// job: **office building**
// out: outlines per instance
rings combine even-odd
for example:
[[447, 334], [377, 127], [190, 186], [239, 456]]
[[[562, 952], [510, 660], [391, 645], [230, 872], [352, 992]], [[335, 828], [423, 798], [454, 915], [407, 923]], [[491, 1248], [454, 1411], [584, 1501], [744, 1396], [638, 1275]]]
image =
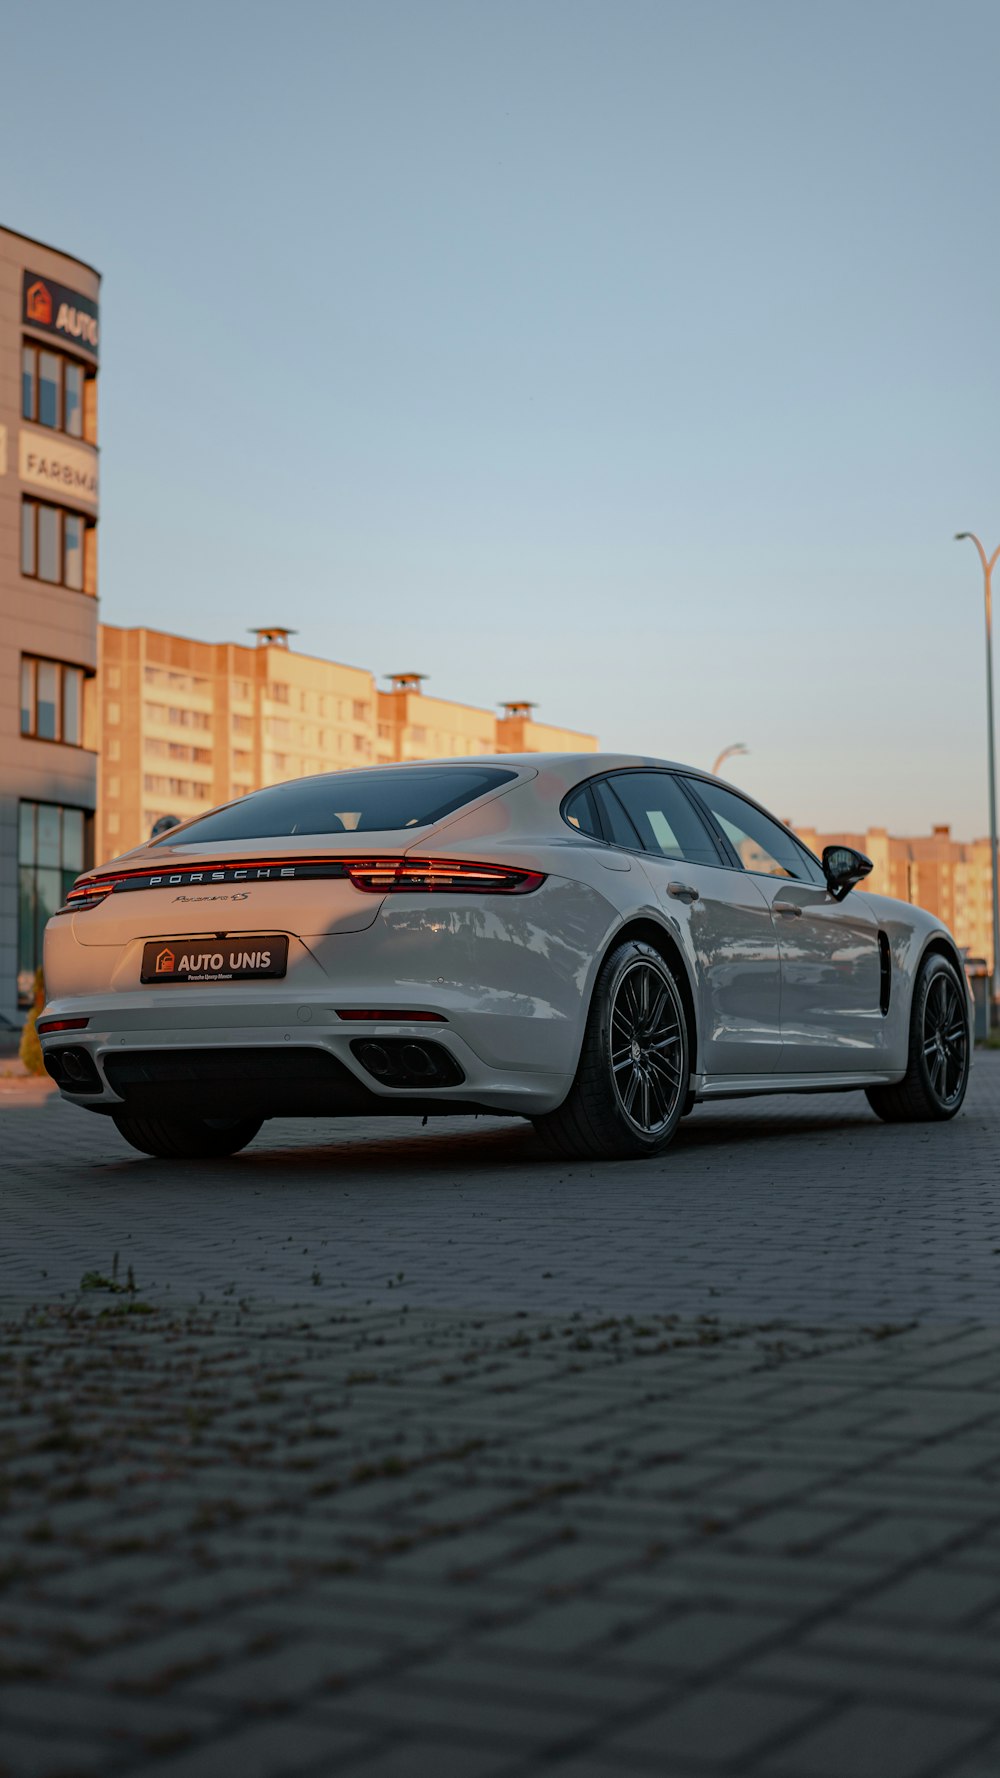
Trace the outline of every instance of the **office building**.
[[45, 922], [78, 872], [92, 861], [97, 781], [97, 715], [93, 693], [97, 658], [97, 601], [99, 274], [86, 263], [14, 231], [0, 228], [0, 635], [0, 1021], [17, 1024], [31, 1000]]

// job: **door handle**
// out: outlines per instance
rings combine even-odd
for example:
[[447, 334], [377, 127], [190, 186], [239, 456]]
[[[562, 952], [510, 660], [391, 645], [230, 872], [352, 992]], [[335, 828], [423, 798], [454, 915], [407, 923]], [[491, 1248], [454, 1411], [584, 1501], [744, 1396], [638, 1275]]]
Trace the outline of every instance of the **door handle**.
[[802, 908], [797, 904], [779, 901], [776, 901], [772, 904], [774, 913], [791, 916], [801, 917], [802, 913]]
[[672, 882], [667, 884], [667, 893], [671, 896], [690, 904], [699, 899], [699, 891], [692, 886], [677, 882]]

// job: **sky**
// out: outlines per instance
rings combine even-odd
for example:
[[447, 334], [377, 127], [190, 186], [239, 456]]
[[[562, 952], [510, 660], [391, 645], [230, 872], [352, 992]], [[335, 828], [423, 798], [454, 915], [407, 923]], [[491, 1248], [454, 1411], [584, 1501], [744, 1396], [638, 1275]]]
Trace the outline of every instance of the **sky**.
[[0, 222], [87, 259], [102, 271], [101, 618], [217, 640], [244, 640], [248, 625], [288, 624], [301, 650], [386, 672], [424, 671], [429, 692], [481, 705], [528, 697], [542, 719], [598, 733], [602, 746], [709, 766], [723, 746], [743, 742], [731, 778], [788, 820], [820, 827], [920, 832], [946, 821], [960, 838], [988, 831], [982, 570], [961, 529], [1000, 543], [1000, 229], [996, 222], [1000, 8], [989, 0], [579, 0], [173, 0], [169, 7], [54, 1], [6, 12]]

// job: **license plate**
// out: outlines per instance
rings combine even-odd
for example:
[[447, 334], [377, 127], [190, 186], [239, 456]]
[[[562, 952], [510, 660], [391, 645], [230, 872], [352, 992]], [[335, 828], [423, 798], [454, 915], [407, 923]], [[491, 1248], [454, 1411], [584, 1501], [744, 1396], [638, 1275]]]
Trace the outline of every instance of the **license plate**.
[[140, 980], [145, 984], [209, 983], [285, 976], [289, 939], [284, 935], [250, 934], [231, 939], [150, 941], [144, 945]]

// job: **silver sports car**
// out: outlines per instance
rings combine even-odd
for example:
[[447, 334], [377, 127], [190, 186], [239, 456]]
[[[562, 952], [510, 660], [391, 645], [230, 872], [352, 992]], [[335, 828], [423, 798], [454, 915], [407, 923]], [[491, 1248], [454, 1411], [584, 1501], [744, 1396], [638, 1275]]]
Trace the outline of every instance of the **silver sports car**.
[[745, 1094], [861, 1090], [885, 1120], [951, 1119], [964, 1101], [970, 1058], [970, 998], [952, 935], [925, 910], [857, 889], [872, 867], [862, 854], [837, 846], [817, 860], [783, 824], [737, 790], [702, 772], [652, 759], [590, 754], [501, 756], [399, 765], [313, 777], [264, 789], [189, 822], [78, 881], [45, 933], [45, 977], [51, 997], [38, 1023], [46, 1066], [68, 1101], [111, 1116], [126, 1140], [145, 1153], [178, 1157], [232, 1154], [250, 1141], [267, 1117], [509, 1113], [529, 1118], [561, 1154], [604, 1158], [658, 1155], [694, 1104]]

